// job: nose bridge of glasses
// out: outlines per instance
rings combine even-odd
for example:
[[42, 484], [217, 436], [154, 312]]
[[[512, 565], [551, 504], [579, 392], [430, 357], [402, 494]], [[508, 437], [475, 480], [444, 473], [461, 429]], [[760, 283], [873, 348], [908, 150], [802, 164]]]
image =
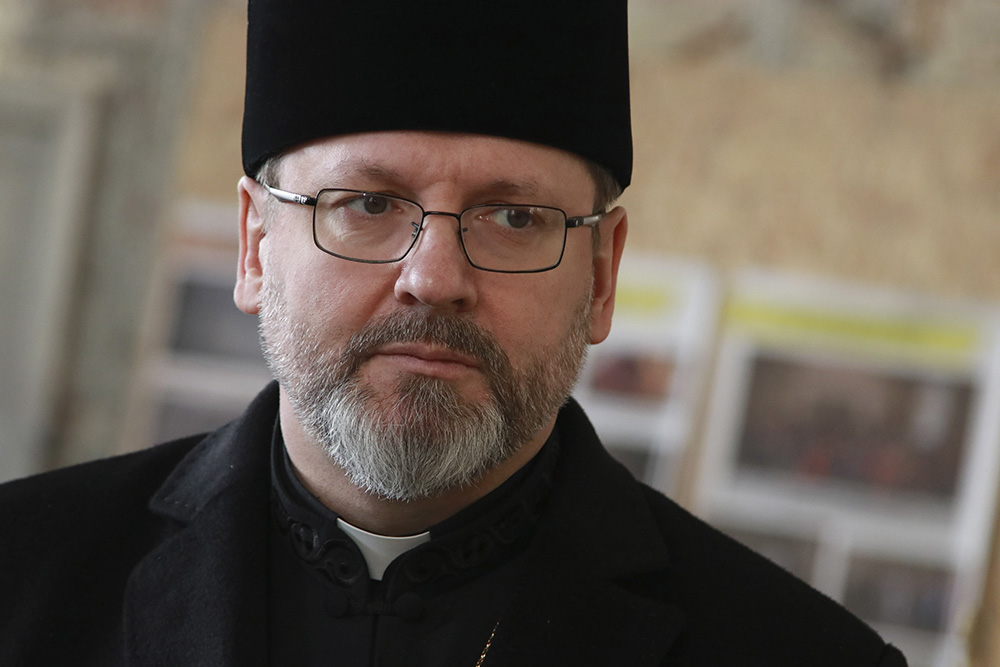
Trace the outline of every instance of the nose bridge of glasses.
[[424, 222], [427, 217], [434, 216], [441, 216], [454, 218], [456, 221], [461, 222], [461, 215], [463, 214], [457, 213], [431, 210], [422, 212], [421, 227], [424, 227]]
[[[423, 238], [426, 237], [425, 231], [427, 228], [427, 219], [430, 217], [444, 217], [453, 218], [459, 225], [453, 228], [455, 239], [460, 249], [463, 243], [461, 231], [461, 222], [462, 214], [444, 211], [431, 210], [422, 212], [419, 224], [414, 222], [413, 246], [421, 244]], [[418, 248], [411, 246], [411, 252], [415, 252]]]
[[420, 220], [419, 225], [414, 225], [416, 228], [414, 232], [415, 236], [421, 236], [427, 225], [427, 217], [449, 217], [454, 219], [458, 224], [456, 231], [457, 236], [461, 239], [461, 224], [462, 214], [444, 211], [438, 211], [433, 210], [429, 211], [423, 211]]

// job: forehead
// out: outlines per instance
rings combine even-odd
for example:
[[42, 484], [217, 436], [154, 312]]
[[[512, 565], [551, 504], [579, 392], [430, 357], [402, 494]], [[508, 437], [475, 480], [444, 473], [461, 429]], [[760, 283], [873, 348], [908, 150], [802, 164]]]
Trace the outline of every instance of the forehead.
[[338, 186], [362, 189], [391, 188], [415, 195], [434, 189], [453, 189], [468, 193], [512, 194], [541, 198], [540, 203], [555, 200], [564, 205], [571, 205], [578, 198], [589, 203], [593, 198], [594, 184], [585, 160], [573, 154], [551, 147], [518, 140], [481, 135], [433, 132], [401, 131], [364, 133], [327, 138], [306, 144], [290, 151], [282, 158], [281, 177], [287, 187], [315, 190], [324, 187]]

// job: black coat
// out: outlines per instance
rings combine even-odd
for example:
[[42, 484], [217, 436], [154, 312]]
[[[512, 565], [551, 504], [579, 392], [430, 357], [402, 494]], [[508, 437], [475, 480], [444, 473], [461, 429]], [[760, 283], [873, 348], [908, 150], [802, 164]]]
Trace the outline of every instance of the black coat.
[[[268, 446], [277, 408], [277, 390], [273, 384], [259, 396], [240, 419], [205, 437], [191, 438], [131, 454], [0, 485], [0, 665], [93, 665], [262, 666], [267, 657], [266, 562], [270, 488]], [[562, 443], [551, 496], [528, 551], [529, 566], [500, 621], [485, 665], [491, 667], [538, 665], [677, 666], [899, 667], [904, 657], [844, 609], [636, 481], [604, 451], [581, 409], [571, 402], [561, 413], [557, 425]]]

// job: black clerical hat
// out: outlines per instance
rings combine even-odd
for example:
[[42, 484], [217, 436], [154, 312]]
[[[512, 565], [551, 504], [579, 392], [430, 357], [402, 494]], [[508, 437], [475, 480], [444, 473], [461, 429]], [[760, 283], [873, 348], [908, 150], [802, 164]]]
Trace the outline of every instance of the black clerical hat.
[[410, 129], [468, 132], [520, 139], [572, 151], [609, 169], [623, 188], [630, 182], [632, 163], [628, 68], [626, 0], [249, 0], [246, 92], [242, 147], [245, 172], [252, 176], [266, 158], [301, 143], [328, 136], [367, 131]]

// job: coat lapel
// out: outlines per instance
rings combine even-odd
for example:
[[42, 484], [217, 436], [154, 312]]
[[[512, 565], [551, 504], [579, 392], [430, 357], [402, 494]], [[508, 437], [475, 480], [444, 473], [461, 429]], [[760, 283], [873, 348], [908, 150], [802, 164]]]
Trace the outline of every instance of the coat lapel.
[[[668, 567], [667, 550], [637, 485], [620, 466], [609, 459], [581, 410], [572, 403], [560, 419], [560, 458], [553, 492], [529, 554], [525, 573], [506, 613], [501, 617], [485, 663], [487, 667], [570, 664], [645, 667], [659, 664], [683, 626], [683, 612], [665, 602], [640, 595], [629, 581]], [[239, 420], [208, 437], [182, 461], [151, 501], [151, 510], [176, 522], [176, 529], [136, 567], [129, 581], [124, 611], [129, 665], [265, 665], [267, 661], [266, 563], [270, 492], [268, 449], [276, 413], [276, 386], [270, 385]]]
[[642, 667], [660, 664], [683, 626], [684, 612], [665, 601], [642, 596], [642, 578], [669, 568], [669, 561], [661, 530], [648, 509], [641, 488], [621, 466], [610, 459], [580, 408], [572, 402], [559, 418], [560, 456], [550, 500], [530, 551], [523, 578], [507, 612], [501, 617], [485, 663], [486, 667], [568, 664]]
[[269, 485], [268, 450], [276, 412], [276, 390], [273, 384], [252, 404], [242, 418], [203, 440], [178, 466], [150, 502], [151, 510], [176, 522], [177, 529], [137, 565], [130, 578], [125, 601], [126, 649], [130, 665], [265, 665], [267, 660], [266, 563], [269, 510]]

